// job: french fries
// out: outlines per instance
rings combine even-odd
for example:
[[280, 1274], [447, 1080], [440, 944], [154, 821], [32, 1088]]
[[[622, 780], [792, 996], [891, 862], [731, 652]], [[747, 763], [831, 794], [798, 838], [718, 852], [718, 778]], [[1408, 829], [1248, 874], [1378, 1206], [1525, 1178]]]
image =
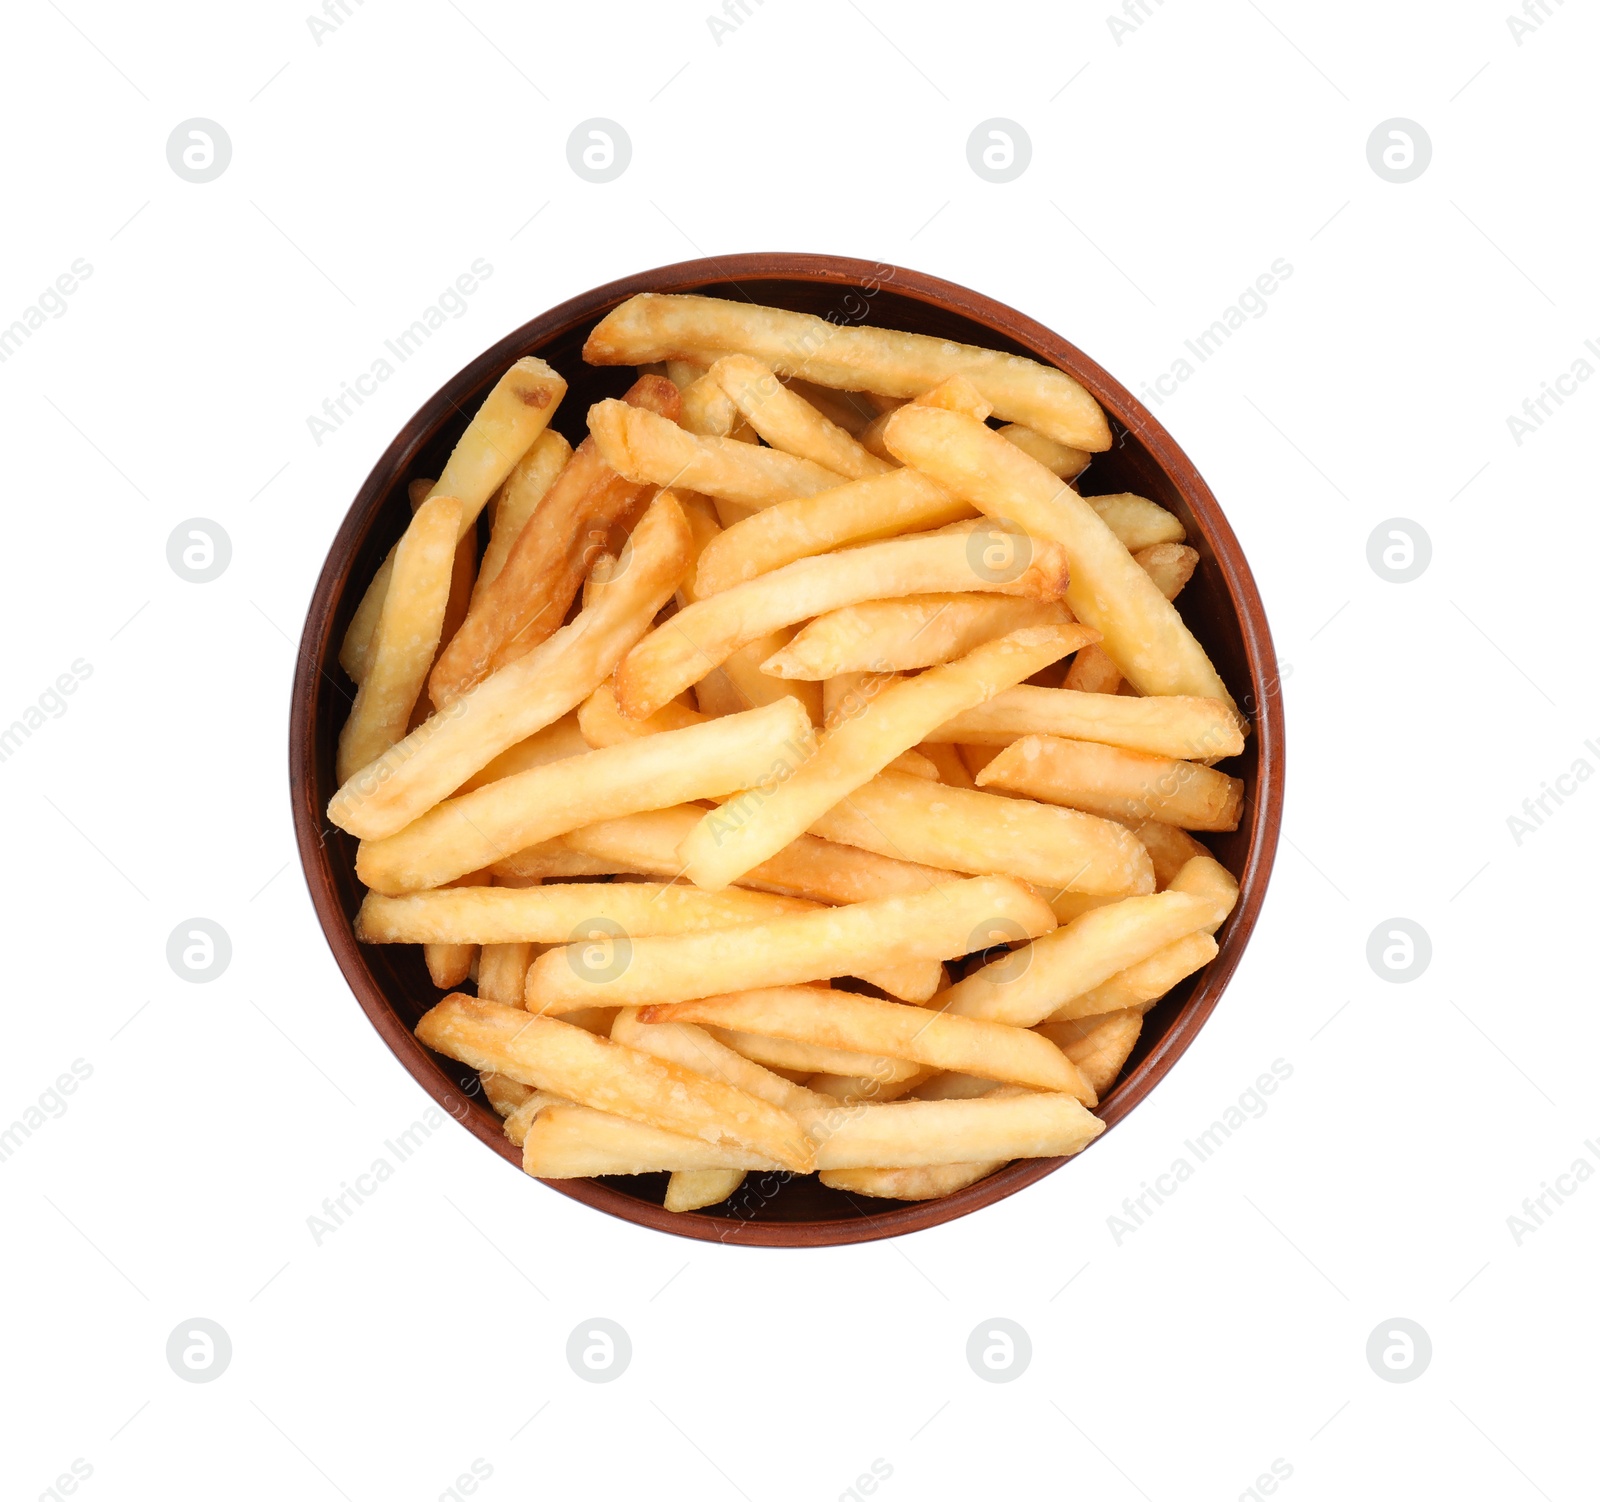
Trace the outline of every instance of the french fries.
[[943, 960], [987, 946], [993, 933], [1035, 936], [1057, 926], [1048, 905], [1017, 883], [1001, 878], [970, 878], [912, 896], [887, 898], [823, 909], [708, 933], [642, 938], [632, 944], [630, 964], [619, 974], [584, 973], [559, 950], [548, 951], [529, 967], [526, 1000], [529, 1011], [558, 1013], [582, 1006], [616, 1004], [643, 1005], [858, 974], [860, 970], [924, 960]]
[[1072, 574], [1064, 598], [1077, 619], [1101, 632], [1104, 648], [1132, 684], [1144, 694], [1184, 694], [1233, 701], [1205, 652], [1177, 612], [1093, 508], [1041, 464], [979, 422], [963, 414], [910, 404], [896, 411], [885, 430], [885, 442], [902, 462], [916, 467], [987, 514], [1008, 519], [1033, 536], [1057, 541], [1067, 549]]
[[644, 719], [741, 647], [766, 633], [822, 613], [866, 600], [948, 591], [989, 591], [1041, 600], [1056, 600], [1066, 586], [1066, 558], [1060, 547], [1042, 543], [1028, 549], [1031, 556], [997, 568], [987, 566], [977, 533], [943, 533], [879, 543], [798, 561], [690, 605], [647, 636], [625, 657], [617, 676], [617, 697], [625, 715]]
[[745, 352], [779, 372], [834, 388], [912, 398], [959, 373], [967, 378], [1002, 419], [1025, 423], [1058, 442], [1097, 452], [1110, 447], [1110, 429], [1096, 401], [1071, 376], [1024, 358], [926, 336], [868, 327], [843, 327], [814, 316], [699, 296], [637, 294], [596, 325], [584, 346], [584, 359], [595, 364], [637, 364], [647, 360], [685, 358], [708, 363], [726, 353]]
[[986, 643], [955, 662], [936, 667], [884, 690], [853, 718], [844, 719], [829, 729], [815, 755], [801, 762], [775, 788], [709, 812], [680, 848], [688, 877], [698, 885], [716, 890], [776, 853], [946, 719], [976, 705], [1093, 639], [1094, 633], [1075, 625], [1028, 628]]
[[1133, 822], [1154, 819], [1191, 830], [1228, 831], [1238, 828], [1244, 787], [1241, 780], [1194, 762], [1048, 735], [1028, 735], [1008, 746], [976, 776], [979, 787], [993, 786], [1078, 810]]
[[340, 742], [329, 821], [357, 838], [358, 941], [417, 945], [443, 997], [417, 1024], [418, 1041], [466, 1070], [534, 1176], [665, 1173], [668, 1211], [744, 1218], [734, 1196], [746, 1172], [819, 1173], [824, 1187], [852, 1196], [915, 1202], [957, 1192], [1017, 1158], [1070, 1156], [1103, 1129], [1090, 1108], [1117, 1085], [1152, 1007], [1211, 959], [1240, 894], [1236, 878], [1188, 832], [1236, 828], [1246, 789], [1215, 764], [1241, 753], [1249, 727], [1174, 603], [1206, 561], [1172, 511], [1135, 493], [1083, 497], [1071, 485], [1113, 436], [1094, 398], [1063, 372], [999, 351], [701, 296], [629, 298], [589, 332], [589, 362], [637, 367], [626, 397], [592, 401], [571, 443], [547, 426], [566, 381], [532, 356], [506, 371], [434, 480], [411, 480], [412, 526], [373, 573], [339, 648], [357, 700]]

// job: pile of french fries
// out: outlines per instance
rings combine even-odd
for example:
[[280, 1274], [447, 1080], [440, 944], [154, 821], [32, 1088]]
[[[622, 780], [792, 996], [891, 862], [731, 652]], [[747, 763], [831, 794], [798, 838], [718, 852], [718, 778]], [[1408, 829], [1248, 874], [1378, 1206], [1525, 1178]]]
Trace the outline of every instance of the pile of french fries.
[[434, 482], [412, 482], [412, 520], [355, 609], [339, 658], [358, 691], [339, 742], [330, 821], [358, 838], [362, 942], [419, 944], [442, 997], [416, 1027], [425, 1045], [474, 1069], [530, 1174], [547, 1178], [668, 1172], [665, 1206], [683, 1212], [728, 1201], [749, 1171], [811, 1172], [849, 1193], [910, 1201], [948, 1195], [1018, 1158], [1073, 1155], [1104, 1129], [1092, 1109], [1124, 1068], [1149, 1008], [1213, 956], [1239, 887], [1192, 833], [1237, 828], [1243, 784], [1215, 765], [1242, 751], [1248, 724], [1174, 604], [1199, 561], [1177, 517], [1138, 495], [1081, 496], [1071, 483], [1112, 437], [1091, 394], [1058, 369], [978, 347], [705, 297], [640, 295], [602, 319], [584, 346], [590, 364], [637, 368], [626, 395], [593, 404], [575, 450], [550, 425], [567, 383], [539, 358], [521, 358], [491, 390]]

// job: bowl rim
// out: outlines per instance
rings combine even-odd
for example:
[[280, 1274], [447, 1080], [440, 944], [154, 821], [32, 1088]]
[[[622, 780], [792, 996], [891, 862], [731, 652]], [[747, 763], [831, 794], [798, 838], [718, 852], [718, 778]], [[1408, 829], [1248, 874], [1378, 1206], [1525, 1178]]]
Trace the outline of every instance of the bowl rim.
[[[323, 810], [316, 798], [314, 694], [342, 593], [343, 571], [375, 514], [447, 406], [461, 411], [455, 395], [469, 393], [525, 353], [604, 314], [638, 292], [692, 292], [707, 285], [778, 280], [856, 286], [867, 297], [881, 287], [968, 318], [1080, 381], [1110, 415], [1140, 442], [1189, 507], [1212, 552], [1237, 619], [1250, 676], [1248, 702], [1259, 747], [1255, 796], [1247, 799], [1248, 831], [1238, 899], [1215, 956], [1161, 1039], [1096, 1109], [1108, 1132], [1142, 1102], [1189, 1047], [1214, 1010], [1242, 957], [1259, 916], [1276, 853], [1284, 792], [1284, 726], [1277, 660], [1260, 592], [1232, 528], [1208, 485], [1176, 441], [1132, 393], [1068, 340], [1009, 306], [954, 282], [887, 263], [812, 253], [756, 252], [695, 259], [647, 269], [582, 292], [524, 323], [462, 367], [419, 406], [376, 459], [331, 541], [307, 610], [293, 677], [289, 732], [289, 784], [301, 871], [323, 934], [355, 999], [391, 1052], [438, 1104], [521, 1172], [520, 1151], [503, 1136], [498, 1118], [475, 1105], [403, 1022], [367, 968], [334, 886]], [[1071, 1160], [1023, 1159], [941, 1200], [868, 1203], [857, 1220], [769, 1221], [674, 1213], [596, 1179], [540, 1180], [546, 1186], [618, 1218], [669, 1234], [736, 1245], [796, 1247], [851, 1244], [907, 1234], [957, 1219], [1017, 1193]]]

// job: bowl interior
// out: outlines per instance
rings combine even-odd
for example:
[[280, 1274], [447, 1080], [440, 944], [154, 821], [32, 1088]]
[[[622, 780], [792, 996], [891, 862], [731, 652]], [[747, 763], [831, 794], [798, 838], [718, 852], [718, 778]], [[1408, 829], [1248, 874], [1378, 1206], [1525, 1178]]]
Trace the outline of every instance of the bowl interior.
[[[1220, 955], [1153, 1009], [1123, 1075], [1096, 1112], [1111, 1126], [1127, 1113], [1172, 1065], [1215, 1004], [1254, 924], [1275, 846], [1281, 794], [1281, 714], [1272, 646], [1257, 592], [1236, 541], [1207, 487], [1167, 434], [1128, 393], [1074, 347], [1012, 310], [959, 287], [897, 268], [823, 257], [748, 256], [662, 268], [589, 293], [530, 322], [456, 375], [403, 429], [367, 479], [333, 545], [312, 604], [300, 650], [291, 733], [291, 781], [302, 860], [319, 917], [347, 980], [380, 1033], [425, 1088], [481, 1139], [520, 1165], [471, 1070], [424, 1050], [411, 1035], [417, 1019], [439, 998], [415, 945], [357, 946], [349, 928], [364, 891], [354, 875], [356, 841], [322, 817], [333, 791], [336, 740], [355, 690], [338, 665], [338, 647], [364, 588], [408, 521], [407, 482], [436, 476], [471, 415], [505, 367], [526, 353], [543, 357], [571, 383], [553, 424], [575, 445], [584, 437], [589, 405], [624, 392], [635, 377], [631, 367], [589, 367], [580, 355], [587, 333], [611, 308], [638, 291], [695, 291], [817, 314], [840, 324], [877, 324], [1019, 353], [1062, 367], [1088, 387], [1108, 411], [1115, 439], [1076, 483], [1085, 495], [1135, 491], [1179, 515], [1202, 559], [1181, 600], [1182, 613], [1253, 722], [1245, 752], [1224, 766], [1246, 782], [1246, 816], [1237, 832], [1204, 837], [1217, 858], [1241, 880], [1241, 901], [1219, 936]], [[554, 1182], [551, 1186], [624, 1218], [682, 1234], [749, 1244], [818, 1244], [869, 1239], [935, 1224], [1012, 1193], [1061, 1164], [1054, 1159], [1019, 1162], [952, 1196], [920, 1205], [868, 1200], [825, 1188], [813, 1177], [751, 1175], [728, 1205], [680, 1216], [661, 1209], [667, 1175]]]

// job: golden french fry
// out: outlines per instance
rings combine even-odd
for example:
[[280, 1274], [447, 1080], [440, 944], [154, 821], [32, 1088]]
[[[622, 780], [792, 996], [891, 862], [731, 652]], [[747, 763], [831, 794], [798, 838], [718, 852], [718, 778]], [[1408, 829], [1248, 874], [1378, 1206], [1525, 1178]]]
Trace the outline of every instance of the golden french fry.
[[876, 409], [860, 394], [835, 390], [792, 377], [784, 378], [784, 384], [797, 395], [803, 398], [836, 425], [854, 437], [858, 437], [877, 415]]
[[1006, 1159], [980, 1163], [958, 1163], [906, 1168], [868, 1168], [823, 1170], [818, 1177], [825, 1186], [849, 1193], [905, 1201], [917, 1201], [941, 1198], [977, 1182], [1004, 1165]]
[[811, 834], [906, 861], [952, 870], [1013, 876], [1052, 891], [1066, 890], [1121, 895], [1153, 890], [1154, 880], [1149, 855], [1124, 826], [1080, 813], [1040, 803], [938, 784], [884, 771], [812, 824]]
[[1213, 959], [1219, 951], [1215, 939], [1203, 927], [1159, 950], [1143, 961], [1130, 967], [1097, 986], [1065, 1001], [1051, 1013], [1049, 1021], [1064, 1021], [1128, 1009], [1144, 1011], [1181, 980]]
[[628, 740], [707, 723], [710, 717], [675, 701], [668, 702], [647, 718], [635, 719], [624, 716], [617, 705], [614, 687], [609, 683], [601, 683], [577, 711], [579, 729], [589, 747], [598, 749], [619, 744]]
[[1143, 1015], [1140, 1011], [1119, 1011], [1102, 1016], [1075, 1021], [1041, 1024], [1037, 1031], [1055, 1043], [1075, 1064], [1097, 1092], [1103, 1093], [1115, 1081], [1137, 1041], [1142, 1027]]
[[395, 549], [391, 548], [377, 570], [358, 604], [342, 639], [339, 655], [340, 666], [351, 680], [358, 684], [365, 675], [370, 657], [372, 639], [375, 633], [394, 568]]
[[915, 403], [965, 413], [980, 421], [987, 419], [993, 411], [992, 407], [965, 376], [957, 374], [946, 378], [914, 398]]
[[1199, 897], [1214, 903], [1213, 920], [1205, 924], [1206, 931], [1213, 934], [1228, 917], [1236, 904], [1240, 892], [1239, 883], [1227, 869], [1206, 853], [1187, 860], [1169, 884], [1168, 889]]
[[1099, 452], [1111, 446], [1109, 425], [1092, 395], [1065, 373], [1024, 358], [932, 337], [866, 326], [842, 327], [815, 316], [700, 296], [640, 294], [623, 303], [596, 326], [585, 343], [584, 358], [592, 364], [633, 364], [644, 358], [687, 358], [706, 361], [741, 350], [769, 365], [781, 375], [799, 377], [824, 386], [912, 398], [952, 375], [964, 375], [1002, 419], [1028, 424], [1059, 442]]
[[1193, 548], [1177, 543], [1163, 542], [1137, 551], [1133, 556], [1167, 600], [1175, 600], [1192, 576], [1199, 561], [1199, 553]]
[[480, 952], [478, 975], [478, 996], [505, 1005], [520, 1006], [525, 986], [526, 972], [536, 947], [532, 943], [514, 941], [502, 943], [485, 943]]
[[[1087, 913], [1025, 945], [1000, 956], [933, 999], [929, 1009], [1028, 1028], [1053, 1016], [1065, 1001], [1095, 987], [1175, 941], [1201, 929], [1211, 918], [1215, 905], [1209, 898], [1171, 892], [1134, 896]], [[962, 1066], [968, 1074], [983, 1072]]]
[[1132, 555], [1159, 544], [1184, 542], [1187, 533], [1179, 517], [1149, 499], [1129, 492], [1083, 498]]
[[589, 415], [590, 432], [603, 459], [614, 469], [639, 484], [680, 485], [715, 497], [757, 507], [835, 487], [842, 482], [838, 474], [801, 457], [724, 438], [695, 435], [669, 420], [609, 398], [592, 406]]
[[1227, 701], [1184, 696], [1128, 697], [1018, 684], [931, 731], [927, 739], [944, 742], [1006, 746], [1026, 735], [1039, 734], [1104, 744], [1177, 759], [1221, 758], [1238, 754], [1244, 749], [1243, 720]]
[[1006, 748], [976, 777], [980, 787], [993, 785], [1034, 798], [1098, 815], [1136, 821], [1154, 818], [1188, 829], [1227, 831], [1237, 828], [1242, 808], [1243, 781], [1197, 763], [1078, 740], [1030, 734]]
[[342, 783], [381, 756], [405, 736], [406, 726], [438, 647], [451, 585], [463, 505], [454, 497], [438, 494], [420, 507], [397, 547], [391, 576], [356, 698], [339, 740], [336, 773]]
[[717, 359], [710, 372], [758, 434], [773, 448], [811, 461], [838, 475], [858, 479], [885, 472], [893, 466], [865, 451], [848, 432], [834, 424], [806, 400], [783, 385], [770, 367], [746, 355], [734, 354]]
[[704, 1030], [743, 1056], [761, 1064], [770, 1071], [787, 1071], [804, 1076], [832, 1072], [889, 1083], [901, 1079], [922, 1077], [927, 1071], [910, 1062], [869, 1055], [713, 1026]]
[[485, 1069], [479, 1076], [486, 1100], [499, 1116], [504, 1119], [536, 1093], [528, 1086]]
[[857, 974], [921, 960], [943, 960], [986, 946], [993, 931], [1030, 937], [1049, 931], [1056, 923], [1046, 903], [1015, 882], [999, 878], [974, 878], [938, 887], [925, 893], [820, 909], [710, 933], [641, 938], [632, 943], [630, 963], [618, 974], [580, 974], [564, 954], [553, 950], [534, 962], [529, 971], [526, 1002], [530, 1010], [558, 1013], [579, 1006], [609, 1004], [644, 1005]]
[[[651, 1025], [641, 1022], [638, 1008], [621, 1008], [610, 1032], [613, 1040], [719, 1080], [791, 1113], [825, 1107], [829, 1102], [803, 1086], [797, 1085], [729, 1047], [703, 1028], [687, 1022], [667, 1022]], [[817, 995], [828, 996], [835, 993], [818, 991]]]
[[708, 1144], [743, 1147], [767, 1155], [784, 1166], [803, 1172], [813, 1167], [813, 1153], [794, 1117], [742, 1091], [565, 1023], [458, 994], [445, 998], [420, 1019], [415, 1032], [426, 1046], [477, 1069], [489, 1069], [568, 1100], [665, 1130], [681, 1132]]
[[682, 388], [682, 408], [678, 421], [685, 430], [698, 436], [720, 438], [732, 437], [742, 420], [738, 409], [719, 381], [701, 367], [699, 375]]
[[448, 990], [463, 983], [468, 979], [479, 956], [479, 946], [471, 943], [443, 943], [431, 942], [424, 945], [424, 960], [433, 984], [440, 989]]
[[439, 802], [502, 752], [574, 709], [614, 668], [620, 658], [648, 628], [653, 615], [669, 600], [688, 560], [688, 529], [680, 507], [667, 491], [657, 496], [633, 534], [631, 566], [605, 586], [595, 604], [525, 657], [499, 670], [349, 779], [329, 803], [329, 821], [365, 840], [396, 832]]
[[[527, 654], [556, 633], [585, 575], [607, 546], [621, 546], [611, 535], [644, 503], [645, 488], [617, 474], [600, 456], [592, 439], [586, 439], [561, 469], [520, 531], [495, 579], [476, 597], [467, 618], [434, 667], [429, 684], [432, 703], [441, 708], [453, 702], [492, 672]], [[623, 401], [675, 417], [680, 400], [675, 386], [664, 378], [647, 376], [636, 382]]]
[[531, 1091], [525, 1100], [507, 1115], [503, 1122], [503, 1129], [507, 1138], [519, 1147], [524, 1144], [527, 1132], [536, 1116], [548, 1106], [561, 1103], [560, 1098], [543, 1091]]
[[680, 849], [691, 881], [715, 890], [774, 854], [951, 715], [983, 701], [1092, 639], [1093, 633], [1077, 625], [1029, 628], [981, 645], [956, 662], [940, 665], [884, 691], [852, 719], [842, 720], [826, 734], [819, 749], [768, 794], [757, 789], [709, 813]]
[[974, 516], [974, 507], [951, 496], [914, 470], [897, 469], [885, 474], [774, 504], [744, 518], [706, 546], [697, 568], [695, 586], [698, 596], [712, 595], [802, 558], [818, 555], [848, 543], [865, 542], [938, 527]]
[[570, 713], [498, 755], [454, 791], [458, 796], [506, 777], [576, 755], [586, 754], [590, 748], [582, 734], [577, 715]]
[[970, 790], [975, 787], [971, 775], [967, 770], [955, 746], [925, 740], [918, 749], [933, 763], [938, 773], [940, 782], [950, 786]]
[[625, 714], [639, 719], [649, 715], [739, 648], [772, 630], [863, 600], [948, 591], [986, 591], [1046, 600], [1059, 597], [1065, 578], [1065, 551], [1047, 543], [1030, 547], [1031, 557], [997, 568], [988, 565], [984, 533], [942, 534], [871, 544], [840, 553], [803, 559], [717, 594], [702, 598], [654, 630], [628, 654], [617, 674], [617, 698]]
[[1199, 841], [1185, 831], [1173, 825], [1150, 819], [1131, 825], [1132, 831], [1146, 847], [1150, 854], [1155, 872], [1158, 890], [1165, 890], [1187, 862], [1197, 857], [1210, 856], [1210, 851]]
[[707, 373], [707, 363], [684, 360], [666, 360], [665, 365], [665, 374], [682, 390]]
[[885, 442], [902, 462], [916, 466], [945, 488], [989, 514], [1010, 520], [1035, 537], [1051, 539], [1066, 547], [1072, 568], [1064, 599], [1077, 618], [1102, 633], [1106, 651], [1140, 692], [1232, 699], [1205, 652], [1177, 612], [1092, 507], [1042, 465], [984, 425], [964, 415], [911, 404], [896, 411], [885, 432]]
[[523, 528], [572, 456], [572, 447], [561, 434], [552, 429], [546, 429], [517, 463], [497, 492], [490, 537], [485, 549], [473, 595], [473, 604], [501, 572]]
[[517, 888], [480, 886], [421, 891], [397, 897], [368, 892], [355, 919], [356, 938], [364, 943], [567, 944], [589, 924], [606, 933], [620, 928], [627, 937], [722, 928], [815, 909], [815, 905], [800, 899], [737, 888], [717, 894], [682, 885], [655, 883], [582, 883]]
[[683, 1213], [724, 1202], [738, 1189], [745, 1176], [743, 1169], [706, 1169], [674, 1172], [670, 1177], [662, 1207], [673, 1213]]
[[1033, 429], [1021, 424], [1007, 424], [998, 430], [1002, 436], [1029, 455], [1063, 480], [1072, 480], [1087, 467], [1093, 456], [1090, 452], [1060, 444]]
[[356, 871], [366, 885], [378, 892], [393, 894], [437, 886], [462, 873], [489, 866], [523, 848], [599, 820], [751, 787], [805, 758], [813, 728], [798, 704], [785, 698], [767, 706], [678, 731], [638, 739], [531, 769], [439, 804], [391, 836], [361, 842]]
[[933, 1068], [965, 1071], [1003, 1082], [1065, 1092], [1092, 1106], [1096, 1099], [1063, 1054], [1047, 1041], [1024, 1029], [953, 1013], [920, 1010], [843, 991], [825, 991], [794, 987], [641, 1008], [641, 1023], [699, 1023], [783, 1037], [834, 1048], [904, 1059]]
[[[1198, 562], [1196, 551], [1171, 542], [1161, 542], [1141, 548], [1134, 556], [1168, 601], [1175, 600]], [[1076, 691], [1115, 695], [1122, 681], [1121, 670], [1100, 645], [1089, 646], [1074, 656], [1061, 687]], [[1149, 522], [1159, 527], [1159, 518], [1170, 520], [1181, 538], [1183, 528], [1176, 518], [1138, 496], [1128, 495], [1091, 499], [1092, 506], [1108, 499], [1119, 504], [1101, 514], [1126, 546], [1141, 539], [1139, 528]], [[1155, 521], [1139, 512], [1137, 507], [1148, 507], [1160, 515]], [[1124, 529], [1118, 532], [1119, 520]]]
[[764, 673], [792, 679], [830, 679], [844, 673], [902, 671], [946, 663], [989, 641], [1027, 627], [1069, 624], [1072, 615], [1061, 603], [978, 593], [943, 593], [865, 602], [823, 614], [803, 627], [787, 646], [760, 664]]

